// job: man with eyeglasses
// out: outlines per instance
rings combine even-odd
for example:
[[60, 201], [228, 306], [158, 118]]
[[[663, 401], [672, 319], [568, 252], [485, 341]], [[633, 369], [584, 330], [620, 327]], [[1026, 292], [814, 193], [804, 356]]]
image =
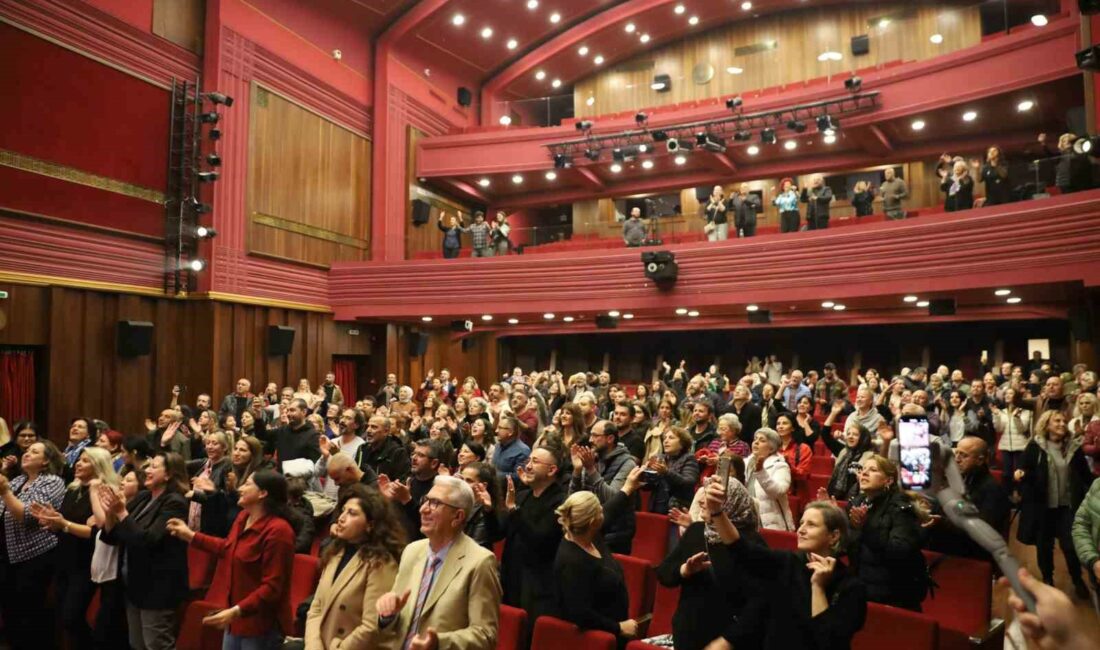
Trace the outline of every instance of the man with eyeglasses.
[[[965, 436], [957, 445], [954, 451], [955, 461], [964, 480], [967, 499], [977, 507], [980, 517], [995, 530], [1002, 533], [1006, 531], [1010, 514], [1010, 504], [1005, 489], [991, 474], [988, 467], [989, 447], [982, 438], [975, 436]], [[955, 528], [946, 519], [932, 530], [931, 545], [938, 550], [949, 551], [951, 555], [989, 560], [989, 553], [973, 541], [969, 536]]]
[[407, 481], [393, 480], [385, 474], [380, 474], [378, 480], [379, 489], [385, 497], [395, 504], [402, 515], [410, 541], [419, 539], [423, 536], [420, 531], [421, 527], [420, 504], [421, 500], [432, 488], [439, 471], [443, 450], [437, 440], [425, 439], [415, 443], [411, 456], [411, 472]]
[[553, 614], [555, 610], [555, 593], [552, 567], [563, 530], [557, 520], [556, 511], [566, 498], [565, 490], [558, 479], [560, 461], [552, 451], [544, 447], [539, 447], [532, 451], [521, 477], [522, 482], [529, 489], [517, 492], [515, 484], [509, 485], [505, 502], [506, 510], [503, 521], [506, 542], [501, 564], [501, 572], [504, 589], [504, 603], [527, 610], [529, 620], [535, 620], [539, 615]]
[[519, 423], [511, 413], [504, 413], [500, 417], [496, 430], [497, 440], [497, 446], [492, 463], [502, 478], [510, 478], [515, 482], [521, 480], [517, 471], [526, 464], [531, 452], [530, 447], [519, 439]]
[[[619, 441], [619, 429], [614, 423], [600, 419], [590, 431], [591, 450], [575, 444], [571, 450], [573, 474], [570, 486], [570, 493], [587, 490], [593, 492], [602, 503], [621, 490], [630, 472], [636, 465], [628, 450]], [[603, 527], [605, 543], [612, 552], [629, 555], [635, 530], [634, 508], [627, 508], [615, 519], [606, 521]]]
[[501, 590], [494, 554], [463, 533], [466, 522], [474, 507], [475, 499], [472, 489], [462, 480], [452, 476], [435, 476], [431, 489], [418, 500], [420, 521], [419, 530], [425, 538], [409, 544], [404, 550], [392, 590], [379, 597], [376, 602], [380, 634], [378, 647], [393, 650], [435, 650], [439, 648], [462, 648], [466, 650], [492, 650], [496, 647]]

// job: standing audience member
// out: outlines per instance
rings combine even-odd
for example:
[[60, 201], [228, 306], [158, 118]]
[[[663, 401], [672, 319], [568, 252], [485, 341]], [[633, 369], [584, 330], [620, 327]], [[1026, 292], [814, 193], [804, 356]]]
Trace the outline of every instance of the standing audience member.
[[368, 420], [366, 426], [366, 436], [367, 446], [362, 448], [361, 467], [365, 466], [371, 468], [377, 475], [384, 475], [393, 480], [403, 480], [408, 476], [410, 469], [410, 456], [398, 438], [391, 434], [390, 419], [376, 414]]
[[705, 224], [704, 228], [709, 241], [724, 241], [728, 239], [729, 229], [726, 200], [724, 196], [724, 191], [721, 185], [715, 185], [704, 208]]
[[780, 452], [781, 440], [780, 436], [774, 429], [760, 428], [754, 435], [752, 446], [752, 453], [746, 460], [746, 487], [757, 504], [762, 528], [785, 531], [793, 531], [795, 526], [788, 499], [788, 492], [791, 486], [791, 471], [784, 457]]
[[[991, 527], [1002, 534], [1007, 532], [1010, 514], [1010, 505], [1005, 489], [991, 476], [988, 465], [988, 447], [982, 439], [969, 435], [961, 441], [954, 451], [956, 463], [964, 481], [966, 498], [977, 507], [980, 518]], [[938, 550], [954, 555], [988, 560], [990, 554], [963, 532], [956, 529], [949, 520], [942, 522], [931, 531]]]
[[[592, 491], [604, 503], [621, 490], [630, 472], [636, 465], [625, 447], [618, 442], [618, 430], [610, 421], [599, 421], [592, 429], [590, 434], [593, 445], [591, 449], [574, 445], [570, 451], [574, 468], [569, 492]], [[633, 509], [624, 508], [618, 516], [607, 521], [605, 539], [607, 546], [614, 552], [629, 555], [635, 530], [635, 518]]]
[[966, 210], [973, 208], [973, 180], [966, 162], [962, 160], [956, 160], [953, 165], [951, 174], [946, 175], [941, 184], [941, 190], [945, 195], [945, 211], [950, 212]]
[[1075, 550], [1080, 562], [1095, 590], [1100, 590], [1100, 478], [1093, 481], [1089, 490], [1075, 514], [1072, 529], [1072, 537]]
[[685, 508], [690, 505], [700, 473], [698, 463], [692, 451], [692, 438], [683, 428], [675, 427], [664, 435], [664, 450], [662, 454], [647, 461], [643, 475], [648, 477], [648, 483], [655, 490], [650, 502], [650, 513], [667, 514], [671, 508]]
[[998, 437], [997, 448], [1001, 454], [1004, 483], [1012, 492], [1016, 492], [1013, 476], [1030, 439], [1032, 412], [1019, 405], [1019, 394], [1016, 388], [1009, 387], [1004, 390], [1004, 407], [993, 411], [994, 426]]
[[65, 461], [65, 469], [62, 476], [66, 480], [71, 480], [73, 468], [76, 462], [85, 448], [94, 443], [95, 439], [98, 435], [94, 421], [90, 418], [80, 417], [70, 421], [67, 447], [62, 451]]
[[191, 477], [191, 490], [184, 495], [190, 500], [187, 524], [193, 529], [215, 536], [225, 536], [233, 521], [227, 516], [228, 506], [226, 499], [226, 478], [233, 465], [227, 455], [228, 443], [225, 434], [220, 431], [207, 435], [205, 444], [206, 458], [186, 462], [188, 473]]
[[783, 457], [789, 467], [792, 481], [806, 481], [810, 477], [813, 453], [810, 446], [798, 441], [796, 434], [797, 429], [795, 425], [796, 417], [788, 413], [782, 413], [778, 416], [775, 430], [780, 440], [779, 452]]
[[1014, 477], [1021, 487], [1022, 509], [1016, 537], [1022, 543], [1035, 545], [1038, 563], [1044, 582], [1053, 586], [1054, 574], [1053, 554], [1055, 541], [1060, 545], [1069, 572], [1079, 598], [1088, 598], [1088, 592], [1081, 577], [1080, 564], [1073, 547], [1072, 531], [1073, 519], [1092, 482], [1092, 476], [1082, 451], [1082, 439], [1069, 435], [1065, 417], [1060, 411], [1047, 411], [1039, 417], [1032, 439], [1025, 450], [1018, 469], [1014, 473]]
[[497, 472], [491, 465], [481, 462], [473, 462], [456, 474], [467, 483], [475, 493], [475, 501], [474, 508], [466, 523], [465, 533], [479, 545], [491, 551], [495, 543], [501, 538], [500, 525], [503, 498], [500, 494], [500, 487]]
[[313, 462], [320, 458], [320, 450], [318, 444], [318, 437], [320, 433], [312, 424], [307, 421], [308, 406], [305, 400], [300, 398], [294, 398], [286, 408], [287, 424], [268, 432], [269, 438], [267, 443], [271, 445], [280, 466], [290, 461], [303, 458]]
[[420, 530], [421, 501], [433, 487], [435, 479], [440, 473], [441, 461], [443, 450], [438, 441], [427, 439], [416, 442], [410, 455], [411, 461], [411, 471], [408, 479], [404, 482], [379, 476], [379, 488], [385, 496], [393, 502], [403, 517], [408, 539], [417, 540], [422, 537]]
[[902, 203], [909, 195], [907, 186], [904, 180], [896, 177], [895, 168], [887, 167], [884, 171], [884, 180], [879, 189], [883, 202], [884, 213], [888, 220], [895, 220], [904, 219], [906, 214]]
[[984, 205], [988, 206], [1007, 203], [1011, 201], [1011, 187], [1008, 175], [1008, 169], [1002, 157], [999, 147], [993, 146], [988, 148], [985, 159], [980, 170], [980, 176], [985, 188], [986, 198]]
[[[823, 441], [836, 458], [833, 471], [826, 489], [827, 496], [839, 500], [847, 500], [856, 495], [859, 489], [858, 475], [862, 466], [874, 453], [871, 433], [858, 422], [851, 422], [839, 437], [824, 436]], [[824, 496], [819, 494], [819, 500]]]
[[492, 462], [498, 472], [505, 477], [510, 477], [514, 482], [519, 480], [518, 472], [526, 463], [531, 451], [530, 447], [519, 438], [519, 422], [512, 414], [502, 414], [496, 428], [497, 445]]
[[281, 629], [282, 621], [292, 620], [289, 590], [294, 551], [294, 533], [288, 520], [287, 483], [282, 474], [269, 470], [262, 470], [251, 475], [239, 488], [241, 510], [226, 539], [191, 530], [181, 518], [168, 519], [166, 526], [171, 535], [218, 558], [218, 569], [206, 597], [213, 600], [221, 609], [203, 618], [203, 624], [224, 629], [223, 650], [276, 650], [282, 647], [283, 638], [293, 631]]
[[510, 252], [511, 244], [510, 235], [511, 227], [507, 222], [507, 215], [502, 211], [498, 211], [492, 224], [491, 237], [494, 246], [496, 250], [495, 254], [498, 256], [505, 256]]
[[8, 448], [2, 460], [2, 472], [9, 480], [15, 478], [22, 472], [21, 465], [21, 458], [31, 446], [38, 441], [38, 435], [34, 423], [27, 421], [16, 423], [12, 433], [14, 437], [14, 444]]
[[855, 216], [858, 217], [870, 216], [873, 212], [873, 203], [875, 195], [874, 190], [867, 181], [861, 180], [856, 182], [853, 188], [852, 193], [851, 203], [855, 211]]
[[[66, 486], [60, 475], [65, 469], [66, 459], [52, 442], [40, 441], [31, 445], [21, 458], [22, 473], [11, 481], [0, 475], [0, 518], [6, 574], [3, 587], [0, 591], [0, 611], [9, 642], [14, 650], [25, 650], [54, 647], [52, 639], [42, 635], [41, 621], [48, 618], [47, 594], [55, 572], [57, 561], [55, 550], [59, 539], [35, 517], [30, 506], [35, 503], [47, 504], [55, 510], [62, 506]], [[81, 456], [86, 444], [81, 447]]]
[[834, 199], [832, 189], [825, 185], [823, 176], [816, 174], [811, 178], [811, 187], [802, 189], [801, 201], [807, 204], [807, 230], [827, 229], [830, 217], [830, 206]]
[[231, 414], [238, 422], [241, 418], [241, 415], [248, 409], [251, 404], [253, 396], [250, 391], [251, 387], [251, 382], [246, 378], [242, 378], [237, 381], [234, 392], [226, 396], [223, 400], [219, 408], [218, 414], [222, 419]]
[[442, 246], [443, 258], [448, 259], [458, 258], [461, 246], [461, 235], [464, 231], [462, 218], [460, 213], [454, 217], [449, 217], [445, 211], [440, 211], [437, 222], [438, 229], [443, 232]]
[[488, 257], [493, 256], [494, 248], [490, 235], [491, 226], [486, 222], [484, 212], [479, 210], [474, 213], [474, 222], [468, 227], [463, 230], [471, 235], [472, 257]]
[[629, 247], [639, 247], [644, 243], [646, 236], [646, 229], [645, 225], [640, 218], [642, 210], [638, 207], [633, 207], [627, 219], [623, 221], [622, 232], [622, 236], [625, 244]]
[[762, 211], [760, 198], [750, 191], [748, 183], [741, 183], [738, 192], [729, 199], [728, 206], [734, 215], [734, 223], [738, 237], [755, 237], [757, 225], [757, 214]]
[[781, 233], [797, 232], [800, 227], [801, 216], [799, 210], [799, 200], [798, 189], [791, 178], [783, 178], [780, 182], [779, 190], [772, 186], [772, 192], [775, 196], [772, 201], [779, 211]]
[[348, 488], [338, 510], [339, 514], [330, 531], [332, 541], [320, 555], [321, 575], [307, 615], [305, 629], [305, 646], [310, 650], [325, 650], [333, 648], [372, 648], [378, 645], [378, 623], [377, 600], [392, 587], [405, 542], [404, 530], [392, 505], [375, 490], [363, 485], [355, 485]]

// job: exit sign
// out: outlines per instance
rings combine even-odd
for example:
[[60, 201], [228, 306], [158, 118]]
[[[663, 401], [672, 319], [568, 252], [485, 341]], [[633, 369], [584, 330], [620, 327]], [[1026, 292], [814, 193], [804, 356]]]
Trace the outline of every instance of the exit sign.
[[7, 291], [0, 291], [0, 299], [6, 299], [10, 296], [9, 295]]

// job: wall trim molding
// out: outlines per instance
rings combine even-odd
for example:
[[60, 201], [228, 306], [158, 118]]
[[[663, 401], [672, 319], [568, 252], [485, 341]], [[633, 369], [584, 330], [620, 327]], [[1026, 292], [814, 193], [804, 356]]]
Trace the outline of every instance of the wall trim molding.
[[208, 300], [212, 301], [261, 306], [331, 314], [333, 310], [329, 307], [324, 305], [242, 295], [237, 294], [210, 291], [204, 293], [192, 294], [187, 297], [191, 300]]
[[155, 297], [170, 297], [162, 289], [111, 282], [105, 282], [58, 276], [25, 273], [10, 271], [0, 270], [0, 282], [4, 282], [32, 286], [52, 286], [118, 293], [125, 293]]

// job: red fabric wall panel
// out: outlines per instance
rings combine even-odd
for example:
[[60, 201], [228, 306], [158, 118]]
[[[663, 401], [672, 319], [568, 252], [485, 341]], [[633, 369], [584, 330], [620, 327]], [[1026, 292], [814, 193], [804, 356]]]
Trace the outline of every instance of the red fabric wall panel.
[[0, 352], [0, 415], [6, 419], [10, 427], [19, 421], [33, 419], [35, 403], [35, 372], [33, 351], [20, 351], [11, 350]]
[[0, 88], [9, 89], [0, 105], [0, 123], [8, 126], [0, 131], [0, 148], [152, 189], [165, 190], [170, 95], [168, 91], [6, 24], [0, 22], [0, 60], [14, 63], [0, 66]]
[[332, 365], [332, 370], [335, 375], [335, 384], [340, 387], [344, 397], [344, 402], [347, 407], [351, 407], [359, 397], [357, 382], [357, 368], [354, 360], [350, 359], [334, 359]]

